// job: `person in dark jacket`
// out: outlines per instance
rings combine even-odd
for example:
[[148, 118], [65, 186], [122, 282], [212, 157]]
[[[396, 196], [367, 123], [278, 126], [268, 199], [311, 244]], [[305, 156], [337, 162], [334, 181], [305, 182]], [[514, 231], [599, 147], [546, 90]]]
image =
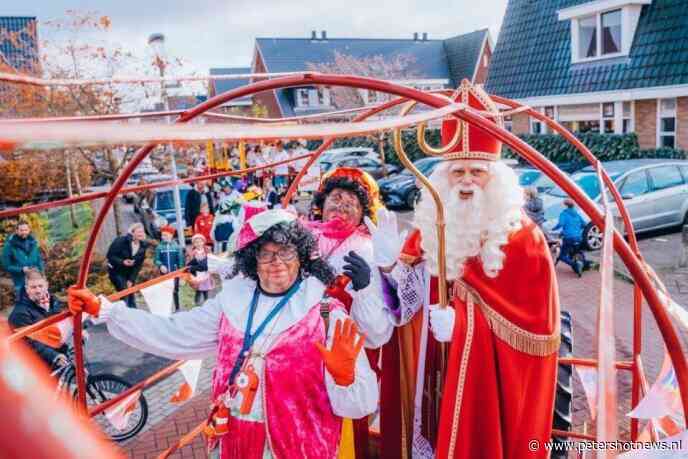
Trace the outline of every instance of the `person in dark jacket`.
[[[127, 235], [118, 237], [111, 244], [107, 252], [108, 270], [109, 277], [116, 290], [119, 291], [126, 289], [134, 285], [145, 258], [145, 254], [148, 244], [145, 240], [146, 235], [142, 223], [134, 223], [130, 227]], [[129, 307], [135, 308], [136, 306], [134, 295], [127, 295], [126, 300]]]
[[200, 212], [201, 206], [204, 202], [208, 204], [210, 213], [214, 215], [215, 211], [214, 201], [211, 190], [206, 190], [204, 182], [195, 182], [192, 189], [187, 194], [184, 207], [184, 216], [187, 227], [193, 227]]
[[31, 234], [31, 229], [29, 223], [25, 221], [20, 221], [16, 227], [15, 234], [11, 235], [5, 242], [2, 253], [2, 264], [5, 270], [9, 272], [12, 278], [15, 288], [15, 292], [18, 298], [19, 293], [24, 285], [25, 274], [29, 269], [34, 268], [41, 272], [44, 272], [44, 263], [41, 256], [39, 246], [35, 239]]
[[[161, 241], [156, 248], [154, 262], [156, 266], [163, 275], [177, 270], [184, 266], [184, 255], [181, 248], [173, 238], [176, 232], [175, 228], [169, 225], [166, 225], [161, 228]], [[175, 278], [174, 283], [173, 300], [174, 298], [175, 311], [179, 311], [179, 278]]]
[[[50, 294], [48, 282], [40, 272], [34, 269], [28, 269], [26, 276], [26, 282], [19, 295], [13, 310], [8, 319], [10, 326], [15, 330], [32, 325], [62, 311], [63, 306], [54, 296]], [[67, 352], [68, 348], [67, 343], [56, 349], [31, 338], [24, 338], [27, 343], [48, 366], [52, 368], [68, 364]]]

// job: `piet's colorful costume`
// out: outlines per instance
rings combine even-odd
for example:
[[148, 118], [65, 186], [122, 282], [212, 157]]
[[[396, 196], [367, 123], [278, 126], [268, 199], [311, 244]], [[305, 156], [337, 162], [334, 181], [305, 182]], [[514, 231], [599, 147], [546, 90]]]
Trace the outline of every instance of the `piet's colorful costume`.
[[[343, 259], [352, 251], [362, 257], [371, 268], [370, 284], [365, 288], [355, 292], [351, 284], [342, 284], [340, 288], [330, 292], [346, 306], [352, 318], [366, 335], [366, 348], [378, 348], [389, 340], [393, 328], [384, 311], [382, 276], [373, 263], [373, 247], [370, 235], [366, 226], [362, 221], [356, 226], [346, 226], [338, 222], [310, 222], [309, 227], [317, 237], [320, 256], [334, 268], [337, 274], [342, 274], [344, 266], [348, 263]], [[344, 180], [357, 187], [368, 197], [368, 214], [363, 215], [374, 219], [377, 210], [382, 206], [379, 196], [379, 189], [374, 179], [365, 171], [354, 168], [341, 167], [329, 172], [323, 176], [318, 192], [323, 192], [329, 180]]]
[[[435, 425], [439, 383], [434, 376], [442, 364], [438, 342], [429, 335], [425, 362], [417, 359], [423, 348], [419, 344], [423, 326], [427, 327], [427, 305], [438, 304], [438, 279], [428, 272], [421, 245], [422, 234], [436, 231], [435, 227], [421, 228], [410, 235], [402, 251], [402, 256], [388, 278], [397, 289], [400, 305], [390, 310], [390, 317], [399, 326], [389, 345], [399, 350], [402, 385], [401, 396], [402, 432], [401, 458], [406, 456], [412, 438], [419, 438], [413, 432], [414, 410], [421, 405], [416, 395], [422, 393], [422, 414], [415, 419], [422, 422], [422, 431], [438, 458], [493, 459], [502, 458], [517, 459], [527, 457], [546, 458], [548, 453], [543, 448], [537, 452], [530, 451], [527, 443], [532, 440], [548, 441], [551, 429], [559, 343], [559, 309], [557, 283], [547, 244], [540, 230], [529, 219], [523, 218], [520, 228], [508, 235], [508, 241], [501, 248], [505, 256], [502, 267], [494, 278], [486, 275], [480, 257], [468, 258], [459, 279], [448, 279], [449, 306], [455, 309], [454, 330], [446, 366], [446, 377], [442, 389], [439, 423]], [[461, 122], [461, 139], [456, 148], [445, 156], [446, 160], [464, 159], [494, 161], [499, 158], [501, 144], [482, 130]], [[495, 110], [494, 104], [484, 92], [464, 81], [457, 100], [480, 110]], [[445, 146], [456, 133], [458, 122], [445, 120], [442, 126], [442, 139]], [[417, 365], [425, 365], [424, 381], [416, 382]], [[451, 215], [447, 215], [447, 232], [452, 231], [453, 223]], [[414, 392], [417, 383], [424, 384], [424, 392]], [[392, 457], [383, 450], [383, 457]]]
[[[100, 318], [105, 321], [111, 335], [140, 350], [173, 359], [196, 359], [215, 356], [217, 361], [212, 380], [213, 401], [229, 414], [216, 429], [226, 434], [219, 437], [220, 457], [224, 459], [236, 458], [257, 459], [268, 457], [285, 458], [336, 458], [339, 446], [342, 417], [361, 418], [376, 410], [379, 393], [375, 376], [363, 352], [356, 357], [353, 381], [347, 385], [339, 385], [323, 364], [323, 358], [314, 343], [327, 343], [329, 349], [340, 324], [348, 317], [341, 303], [325, 296], [325, 285], [313, 276], [299, 277], [287, 292], [277, 295], [264, 292], [255, 280], [240, 274], [224, 282], [218, 295], [200, 307], [165, 318], [127, 308], [121, 303], [108, 304], [101, 299]], [[241, 250], [254, 242], [275, 225], [292, 222], [297, 218], [288, 212], [277, 210], [256, 213], [245, 222], [235, 239], [236, 249]], [[329, 311], [328, 321], [323, 318], [323, 310]], [[229, 380], [235, 382], [228, 390]], [[246, 348], [247, 338], [252, 344]]]

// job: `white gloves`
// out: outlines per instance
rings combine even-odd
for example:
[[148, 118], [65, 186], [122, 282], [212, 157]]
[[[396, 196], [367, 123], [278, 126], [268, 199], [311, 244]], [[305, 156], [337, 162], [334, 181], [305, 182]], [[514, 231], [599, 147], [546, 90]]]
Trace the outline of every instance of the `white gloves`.
[[398, 258], [407, 235], [407, 231], [399, 233], [396, 214], [384, 208], [380, 208], [377, 212], [377, 225], [374, 224], [370, 218], [366, 216], [364, 220], [366, 225], [371, 233], [374, 251], [374, 263], [379, 267], [387, 268], [395, 264]]
[[431, 330], [435, 338], [439, 342], [450, 342], [452, 338], [455, 320], [455, 312], [453, 308], [449, 306], [443, 308], [439, 305], [432, 305], [429, 307], [430, 313], [430, 322]]

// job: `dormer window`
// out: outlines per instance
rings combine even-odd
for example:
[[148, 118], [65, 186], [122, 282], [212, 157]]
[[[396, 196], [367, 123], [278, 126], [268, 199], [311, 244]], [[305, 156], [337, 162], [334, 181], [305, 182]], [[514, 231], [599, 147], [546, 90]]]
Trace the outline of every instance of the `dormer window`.
[[635, 32], [643, 5], [650, 4], [653, 0], [597, 0], [557, 11], [559, 20], [571, 20], [571, 46], [572, 62], [576, 63], [609, 58], [625, 56], [629, 54]]

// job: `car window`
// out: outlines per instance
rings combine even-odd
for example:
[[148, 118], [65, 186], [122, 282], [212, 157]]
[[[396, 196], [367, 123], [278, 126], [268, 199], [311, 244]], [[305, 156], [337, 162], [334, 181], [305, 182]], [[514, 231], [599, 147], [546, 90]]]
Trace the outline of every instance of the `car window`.
[[373, 167], [377, 166], [377, 163], [374, 161], [369, 159], [365, 159], [363, 158], [359, 160], [358, 161], [359, 167]]
[[[576, 173], [571, 178], [586, 194], [590, 199], [596, 199], [600, 193], [598, 178], [596, 173]], [[547, 193], [557, 197], [566, 197], [568, 196], [559, 186], [555, 186]]]
[[169, 209], [174, 208], [174, 201], [173, 194], [171, 190], [167, 191], [161, 192], [156, 193], [156, 200], [155, 209], [158, 210]]
[[649, 169], [649, 173], [652, 180], [654, 190], [660, 190], [684, 184], [683, 183], [683, 179], [677, 166], [670, 165], [672, 166], [661, 166]]
[[643, 170], [630, 174], [624, 181], [620, 189], [621, 196], [631, 194], [636, 196], [644, 194], [649, 191], [649, 183], [648, 183], [646, 171]]
[[359, 163], [358, 162], [356, 159], [349, 159], [342, 161], [340, 164], [340, 166], [347, 167], [357, 167]]
[[522, 186], [527, 186], [533, 184], [540, 176], [542, 172], [535, 170], [522, 170], [516, 172], [519, 176], [519, 184]]
[[684, 180], [688, 181], [688, 165], [686, 166], [680, 166], [680, 168], [684, 178]]

